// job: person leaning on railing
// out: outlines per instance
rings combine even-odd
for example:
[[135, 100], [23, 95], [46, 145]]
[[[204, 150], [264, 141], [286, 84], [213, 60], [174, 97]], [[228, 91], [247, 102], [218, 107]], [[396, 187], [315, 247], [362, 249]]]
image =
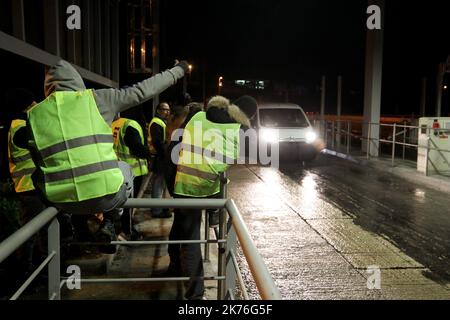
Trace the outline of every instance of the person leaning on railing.
[[[133, 181], [133, 192], [132, 196], [136, 197], [141, 185], [143, 177], [148, 174], [148, 159], [150, 159], [150, 152], [145, 143], [143, 129], [137, 121], [131, 119], [123, 118], [118, 116], [118, 117], [112, 124], [112, 129], [114, 141], [114, 150], [119, 160], [128, 163], [132, 170], [134, 178]], [[132, 233], [132, 209], [125, 209], [121, 216], [121, 228], [126, 237], [131, 237]]]
[[[105, 242], [116, 240], [112, 217], [120, 206], [126, 202], [132, 190], [132, 173], [129, 165], [123, 162], [119, 162], [113, 150], [112, 121], [117, 114], [147, 101], [174, 84], [183, 77], [188, 68], [186, 62], [179, 63], [171, 69], [155, 75], [131, 87], [124, 89], [109, 89], [87, 90], [80, 75], [70, 63], [61, 60], [46, 72], [44, 88], [46, 99], [29, 110], [27, 122], [28, 141], [22, 141], [24, 147], [30, 149], [37, 168], [32, 177], [35, 186], [47, 201], [58, 208], [73, 214], [88, 214], [105, 213], [102, 225], [96, 237], [98, 241]], [[104, 248], [107, 253], [115, 253], [115, 245]]]
[[[21, 226], [25, 225], [46, 208], [45, 204], [41, 201], [36, 192], [30, 175], [35, 171], [35, 166], [31, 157], [29, 150], [18, 146], [15, 142], [17, 132], [26, 126], [26, 112], [17, 112], [20, 110], [25, 110], [36, 103], [33, 93], [27, 90], [18, 88], [8, 90], [5, 96], [6, 105], [17, 113], [12, 119], [8, 134], [8, 158], [10, 175], [14, 184], [14, 189], [20, 202], [20, 222]], [[34, 236], [24, 244], [18, 253], [20, 257], [19, 273], [24, 274], [29, 274], [33, 269], [33, 260], [35, 248], [38, 249], [39, 236]]]
[[[184, 129], [174, 186], [174, 197], [179, 198], [214, 198], [220, 194], [221, 186], [220, 175], [226, 171], [232, 163], [236, 163], [239, 157], [241, 134], [250, 127], [250, 119], [255, 115], [257, 108], [256, 100], [248, 96], [241, 97], [232, 104], [229, 100], [220, 96], [210, 99], [205, 112], [197, 112], [186, 125]], [[177, 276], [190, 277], [190, 281], [185, 284], [186, 289], [185, 298], [194, 300], [202, 299], [205, 291], [203, 277], [204, 275], [200, 244], [186, 244], [179, 246], [173, 245], [169, 247], [170, 264], [167, 274]], [[174, 221], [169, 240], [200, 240], [200, 230], [202, 214], [201, 210], [176, 210]], [[202, 133], [200, 137], [194, 134]]]

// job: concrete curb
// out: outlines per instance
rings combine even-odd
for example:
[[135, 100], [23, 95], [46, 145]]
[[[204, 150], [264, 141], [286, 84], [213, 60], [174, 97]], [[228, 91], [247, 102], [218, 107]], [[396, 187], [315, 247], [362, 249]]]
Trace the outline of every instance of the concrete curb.
[[396, 176], [404, 179], [412, 183], [418, 184], [431, 189], [450, 194], [450, 178], [443, 177], [439, 176], [439, 177], [428, 176], [428, 177], [418, 172], [412, 168], [396, 166], [397, 167], [392, 167], [390, 164], [382, 162], [379, 160], [369, 160], [344, 154], [331, 150], [325, 150], [323, 153], [327, 155], [337, 157], [357, 164], [365, 167], [369, 167], [376, 170], [390, 173]]

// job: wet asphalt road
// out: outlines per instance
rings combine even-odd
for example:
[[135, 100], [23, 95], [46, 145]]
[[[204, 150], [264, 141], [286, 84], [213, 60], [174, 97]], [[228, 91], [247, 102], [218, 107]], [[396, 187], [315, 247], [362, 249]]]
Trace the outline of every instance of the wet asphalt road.
[[295, 166], [289, 166], [280, 170], [284, 174], [295, 181], [301, 181], [307, 177], [314, 180], [317, 185], [317, 196], [335, 205], [352, 218], [355, 224], [359, 225], [364, 229], [387, 237], [406, 254], [427, 267], [448, 282], [450, 282], [450, 195], [416, 185], [388, 173], [377, 171], [338, 159], [323, 157], [308, 169], [303, 170]]
[[[230, 197], [235, 198], [256, 243], [279, 287], [283, 297], [288, 299], [345, 298], [449, 298], [448, 284], [450, 280], [450, 195], [412, 184], [392, 175], [330, 156], [322, 155], [307, 168], [295, 163], [284, 164], [280, 169], [253, 166], [236, 168], [231, 171], [230, 176], [233, 182], [229, 189]], [[385, 271], [385, 284], [391, 287], [382, 294], [366, 291], [366, 265], [380, 265]], [[426, 288], [419, 289], [419, 284], [432, 287], [443, 285], [444, 290], [437, 289], [434, 295], [421, 294]], [[316, 272], [319, 268], [324, 272]]]

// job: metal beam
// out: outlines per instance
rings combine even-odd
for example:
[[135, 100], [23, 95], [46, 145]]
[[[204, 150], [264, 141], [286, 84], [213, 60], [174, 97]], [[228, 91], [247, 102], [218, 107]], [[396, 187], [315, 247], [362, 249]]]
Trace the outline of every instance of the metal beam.
[[[111, 32], [112, 30], [111, 41], [112, 48], [111, 53], [112, 80], [119, 82], [120, 73], [119, 58], [119, 36], [120, 38], [119, 29], [119, 1], [114, 1], [113, 11], [111, 15], [112, 21]], [[127, 48], [128, 50], [128, 45]]]
[[67, 60], [75, 64], [79, 63], [79, 61], [77, 61], [76, 46], [76, 30], [68, 30], [67, 33]]
[[[159, 7], [160, 5], [159, 0], [152, 0], [151, 3], [151, 9], [152, 25], [153, 25], [152, 29], [153, 41], [152, 56], [153, 60], [152, 65], [152, 74], [154, 75], [160, 72], [160, 60], [159, 58], [160, 54], [159, 50], [160, 44], [160, 30]], [[159, 95], [155, 95], [153, 99], [153, 114], [156, 114], [156, 110], [159, 103]]]
[[12, 9], [11, 15], [12, 13], [13, 34], [15, 37], [24, 41], [26, 40], [25, 24], [24, 13], [24, 7], [23, 0], [13, 0], [15, 1], [11, 1], [11, 11]]
[[95, 11], [94, 22], [95, 20], [94, 29], [95, 27], [94, 33], [95, 43], [94, 41], [95, 49], [95, 53], [94, 66], [93, 70], [99, 74], [103, 74], [102, 63], [102, 50], [103, 46], [102, 41], [102, 20], [103, 22], [102, 16], [103, 12], [102, 11], [102, 5], [103, 1], [94, 1], [95, 8], [94, 13]]
[[445, 76], [447, 66], [446, 63], [440, 63], [438, 68], [437, 79], [437, 86], [436, 91], [437, 95], [436, 100], [436, 117], [441, 117], [442, 109], [442, 98], [443, 88], [444, 74]]
[[[83, 13], [82, 24], [83, 41], [82, 45], [83, 49], [83, 66], [89, 70], [92, 70], [92, 60], [91, 62], [92, 49], [91, 45], [92, 29], [91, 19], [92, 14], [90, 2], [92, 2], [88, 0], [83, 0], [81, 9]], [[116, 80], [118, 79], [113, 79]]]
[[337, 128], [336, 140], [337, 144], [337, 148], [339, 151], [341, 144], [341, 128], [342, 102], [342, 96], [343, 78], [342, 76], [338, 76], [337, 87], [337, 115], [338, 119]]
[[[366, 49], [365, 89], [364, 92], [364, 123], [366, 124], [364, 127], [364, 135], [369, 138], [363, 142], [363, 150], [369, 150], [370, 156], [378, 157], [379, 149], [379, 134], [380, 130], [379, 125], [372, 125], [368, 123], [380, 124], [380, 120], [381, 102], [382, 84], [383, 47], [384, 29], [384, 0], [369, 0], [369, 5], [376, 5], [380, 7], [382, 23], [381, 30], [367, 30]], [[367, 143], [369, 143], [369, 147], [367, 149]]]
[[326, 76], [322, 76], [321, 85], [321, 101], [320, 112], [321, 120], [324, 120], [325, 111], [326, 97]]
[[427, 89], [427, 79], [425, 76], [423, 79], [422, 77], [421, 90], [421, 102], [420, 113], [421, 117], [425, 117], [426, 115]]
[[60, 36], [59, 29], [60, 31], [59, 16], [59, 0], [44, 0], [43, 4], [44, 6], [44, 44], [45, 50], [57, 56], [61, 56], [60, 49]]
[[[48, 66], [52, 66], [62, 58], [51, 54], [47, 52], [9, 35], [5, 33], [0, 31], [0, 49], [2, 49], [12, 53], [26, 58], [31, 60]], [[116, 88], [119, 86], [117, 82], [85, 69], [79, 66], [75, 65], [74, 66], [83, 78], [103, 86], [112, 87]]]
[[111, 76], [111, 32], [110, 5], [110, 1], [103, 2], [104, 6], [103, 11], [104, 13], [104, 17], [102, 25], [103, 45], [103, 50], [102, 48], [103, 56], [103, 75], [108, 78], [112, 77]]
[[342, 76], [338, 76], [337, 89], [337, 116], [340, 117], [341, 117], [342, 111], [342, 80], [343, 80]]

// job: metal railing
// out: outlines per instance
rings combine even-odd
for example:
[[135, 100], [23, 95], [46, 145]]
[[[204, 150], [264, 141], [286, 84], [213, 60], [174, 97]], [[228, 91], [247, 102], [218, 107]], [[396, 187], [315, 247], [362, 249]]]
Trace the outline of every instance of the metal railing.
[[[355, 122], [350, 120], [337, 120], [333, 121], [323, 120], [314, 120], [313, 125], [320, 133], [327, 148], [351, 155], [352, 151], [352, 141], [366, 142], [365, 148], [360, 148], [365, 150], [366, 159], [370, 159], [374, 147], [379, 151], [382, 144], [391, 145], [390, 153], [391, 163], [394, 168], [396, 165], [397, 152], [400, 145], [402, 149], [402, 159], [406, 160], [406, 150], [409, 148], [419, 151], [419, 149], [427, 149], [427, 155], [430, 150], [437, 151], [444, 160], [446, 158], [443, 153], [450, 153], [450, 150], [442, 149], [433, 144], [430, 138], [431, 134], [437, 130], [442, 131], [444, 129], [436, 129], [429, 127], [422, 127], [405, 124], [389, 124], [360, 122], [356, 123], [361, 127], [361, 134], [355, 134], [352, 129], [355, 127]], [[375, 139], [371, 138], [373, 127], [377, 127], [380, 132], [383, 128], [392, 132], [386, 138], [381, 138]], [[419, 130], [426, 130], [427, 140], [427, 146], [419, 145], [418, 134]], [[342, 137], [345, 137], [345, 150], [342, 146]], [[362, 133], [367, 130], [367, 137]], [[450, 164], [447, 160], [446, 162], [450, 170]], [[428, 176], [428, 165], [426, 174]], [[403, 139], [399, 141], [398, 137]]]
[[[259, 254], [239, 211], [232, 199], [176, 199], [172, 200], [166, 199], [129, 199], [123, 208], [146, 208], [200, 209], [223, 209], [220, 220], [218, 233], [220, 237], [215, 240], [181, 241], [120, 241], [110, 242], [114, 245], [149, 245], [197, 243], [204, 244], [217, 243], [219, 256], [218, 274], [214, 276], [204, 276], [204, 280], [218, 280], [218, 290], [217, 299], [222, 300], [235, 298], [233, 293], [236, 286], [236, 276], [243, 292], [244, 299], [248, 297], [235, 255], [236, 238], [240, 244], [261, 298], [267, 300], [279, 300], [281, 296], [262, 258]], [[18, 298], [44, 268], [48, 265], [48, 299], [53, 300], [61, 300], [61, 289], [67, 280], [61, 279], [60, 272], [60, 247], [59, 224], [56, 218], [58, 211], [54, 208], [47, 208], [27, 224], [0, 244], [0, 263], [49, 223], [48, 230], [48, 256], [10, 299], [14, 300]], [[176, 278], [134, 278], [80, 279], [80, 283], [117, 283], [140, 282], [183, 281], [190, 280], [184, 276]]]
[[17, 300], [44, 268], [48, 265], [48, 298], [51, 300], [59, 300], [61, 296], [60, 293], [60, 247], [59, 224], [57, 218], [58, 210], [52, 207], [46, 209], [28, 223], [5, 240], [0, 245], [0, 264], [28, 240], [36, 234], [48, 224], [47, 230], [48, 238], [48, 256], [41, 264], [28, 278], [12, 296], [10, 300]]

